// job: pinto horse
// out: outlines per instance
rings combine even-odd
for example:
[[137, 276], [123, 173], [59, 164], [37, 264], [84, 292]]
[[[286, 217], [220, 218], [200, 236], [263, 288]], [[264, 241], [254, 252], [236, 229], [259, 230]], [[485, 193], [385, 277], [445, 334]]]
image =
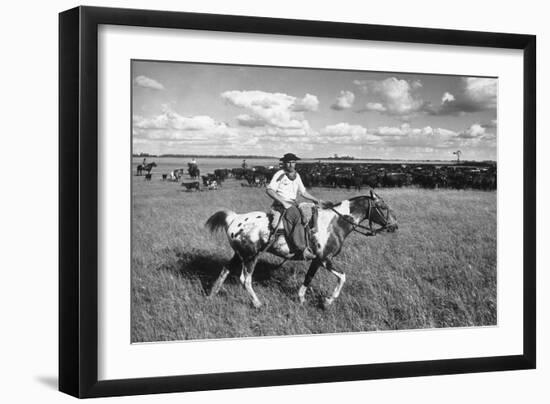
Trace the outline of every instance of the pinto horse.
[[[346, 279], [345, 273], [335, 268], [331, 259], [339, 254], [347, 236], [354, 231], [367, 236], [375, 235], [383, 231], [392, 232], [398, 228], [397, 221], [392, 211], [380, 197], [371, 191], [369, 195], [355, 197], [326, 208], [318, 208], [317, 219], [312, 233], [310, 246], [316, 256], [311, 262], [303, 283], [298, 292], [299, 302], [304, 304], [306, 292], [319, 267], [325, 268], [337, 278], [338, 282], [330, 298], [325, 298], [325, 307], [329, 307], [339, 295]], [[293, 257], [284, 236], [271, 229], [269, 215], [263, 212], [252, 212], [239, 214], [225, 209], [212, 215], [206, 222], [206, 227], [212, 232], [224, 229], [234, 252], [233, 257], [227, 266], [224, 266], [210, 292], [210, 296], [214, 296], [220, 289], [231, 269], [241, 269], [240, 281], [247, 291], [255, 308], [261, 307], [261, 303], [252, 287], [252, 277], [259, 255], [265, 251], [289, 260]], [[368, 220], [368, 226], [360, 224]], [[373, 224], [380, 226], [376, 229]]]
[[150, 163], [145, 165], [138, 165], [137, 168], [137, 175], [139, 176], [143, 175], [143, 171], [146, 171], [149, 175], [152, 169], [152, 168], [157, 166], [155, 162]]

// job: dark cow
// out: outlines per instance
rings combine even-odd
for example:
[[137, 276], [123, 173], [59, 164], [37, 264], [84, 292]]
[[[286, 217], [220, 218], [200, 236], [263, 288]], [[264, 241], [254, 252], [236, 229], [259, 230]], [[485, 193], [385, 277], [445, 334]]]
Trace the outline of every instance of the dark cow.
[[234, 168], [230, 170], [234, 178], [238, 180], [242, 180], [245, 176], [245, 175], [248, 170], [246, 170], [242, 168]]
[[409, 174], [396, 172], [386, 173], [383, 178], [382, 183], [384, 187], [400, 187], [410, 185], [412, 182], [412, 178]]
[[195, 190], [200, 191], [200, 185], [199, 181], [192, 181], [194, 182], [186, 183], [183, 182], [180, 184], [186, 188], [186, 191], [193, 191]]
[[215, 176], [218, 183], [222, 183], [229, 175], [229, 170], [227, 169], [215, 169], [214, 172], [214, 176]]

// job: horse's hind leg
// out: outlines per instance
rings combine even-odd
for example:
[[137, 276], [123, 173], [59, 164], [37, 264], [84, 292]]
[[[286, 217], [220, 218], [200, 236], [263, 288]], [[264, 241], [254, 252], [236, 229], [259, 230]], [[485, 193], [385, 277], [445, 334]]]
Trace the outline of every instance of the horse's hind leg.
[[257, 257], [247, 260], [245, 260], [242, 274], [241, 275], [241, 281], [249, 294], [252, 300], [254, 307], [260, 308], [262, 304], [256, 295], [252, 287], [252, 277], [255, 267], [257, 261]]
[[242, 261], [238, 255], [234, 254], [233, 258], [231, 260], [228, 265], [223, 267], [217, 279], [213, 285], [210, 292], [209, 296], [211, 297], [216, 295], [219, 291], [225, 280], [229, 274], [231, 270], [231, 268], [237, 266], [242, 265]]
[[342, 272], [335, 269], [331, 261], [327, 259], [326, 262], [326, 269], [331, 273], [338, 279], [338, 283], [335, 288], [330, 298], [325, 298], [325, 307], [329, 307], [339, 295], [342, 288], [346, 280], [346, 275]]
[[307, 290], [310, 285], [312, 280], [315, 275], [321, 264], [317, 259], [314, 259], [311, 263], [307, 273], [306, 274], [304, 281], [298, 292], [299, 300], [302, 305], [305, 301], [305, 295]]

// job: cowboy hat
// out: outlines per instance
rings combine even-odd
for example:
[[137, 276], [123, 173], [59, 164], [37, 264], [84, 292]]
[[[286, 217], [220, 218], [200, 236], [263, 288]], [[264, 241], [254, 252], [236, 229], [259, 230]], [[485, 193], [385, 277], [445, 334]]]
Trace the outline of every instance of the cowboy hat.
[[301, 160], [295, 154], [291, 153], [286, 153], [280, 160], [280, 161], [285, 162], [292, 161], [296, 161]]

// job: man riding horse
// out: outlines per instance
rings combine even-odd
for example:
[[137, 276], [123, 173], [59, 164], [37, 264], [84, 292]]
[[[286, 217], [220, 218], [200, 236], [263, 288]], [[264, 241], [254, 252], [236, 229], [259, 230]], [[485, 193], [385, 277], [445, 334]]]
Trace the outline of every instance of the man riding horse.
[[145, 165], [138, 165], [137, 168], [137, 175], [139, 176], [143, 175], [143, 171], [146, 171], [148, 175], [149, 174], [151, 173], [152, 168], [157, 166], [155, 162], [152, 162]]
[[193, 178], [199, 178], [200, 176], [200, 170], [198, 166], [198, 164], [195, 158], [194, 158], [189, 162], [188, 163], [188, 172], [190, 177]]
[[[280, 235], [270, 227], [270, 215], [260, 211], [249, 212], [240, 214], [230, 210], [221, 210], [213, 214], [206, 222], [206, 227], [212, 232], [223, 229], [234, 252], [232, 259], [222, 269], [210, 292], [211, 297], [216, 295], [232, 269], [240, 271], [240, 280], [251, 298], [254, 307], [259, 308], [262, 304], [252, 287], [252, 276], [260, 254], [265, 251], [287, 259], [300, 259], [311, 260], [310, 266], [298, 293], [300, 303], [304, 303], [306, 293], [318, 269], [324, 267], [337, 278], [338, 282], [330, 297], [326, 298], [324, 306], [329, 307], [339, 295], [346, 280], [346, 272], [334, 266], [332, 259], [340, 253], [345, 239], [352, 231], [367, 236], [373, 236], [382, 232], [392, 232], [398, 229], [397, 221], [391, 209], [382, 199], [371, 190], [369, 195], [357, 196], [335, 204], [322, 202], [307, 192], [295, 168], [298, 157], [289, 152], [281, 159], [285, 168], [276, 172], [267, 188], [267, 194], [274, 200], [272, 213], [283, 219], [287, 237]], [[311, 236], [314, 253], [307, 246], [301, 214], [296, 205], [296, 198], [298, 194], [311, 201], [323, 206], [317, 210], [315, 225], [316, 230]], [[377, 228], [372, 225], [381, 226]]]
[[300, 159], [292, 153], [286, 153], [280, 160], [283, 164], [283, 168], [275, 173], [267, 187], [266, 192], [274, 201], [272, 205], [273, 223], [278, 225], [281, 215], [283, 215], [283, 223], [286, 234], [287, 240], [295, 259], [300, 259], [311, 260], [316, 256], [307, 245], [305, 231], [302, 221], [302, 217], [296, 202], [298, 193], [304, 198], [316, 204], [325, 204], [321, 200], [317, 199], [308, 192], [303, 184], [299, 174], [296, 170], [296, 162]]
[[[313, 245], [316, 255], [312, 260], [298, 293], [300, 303], [304, 303], [306, 293], [318, 269], [324, 267], [339, 280], [330, 297], [325, 299], [324, 307], [329, 307], [339, 295], [346, 280], [346, 275], [342, 268], [337, 268], [332, 261], [340, 252], [347, 236], [355, 232], [364, 236], [373, 236], [382, 232], [393, 232], [398, 229], [397, 221], [391, 209], [380, 197], [371, 190], [369, 195], [357, 196], [317, 210], [316, 232], [312, 235]], [[210, 292], [211, 297], [217, 294], [231, 270], [240, 271], [240, 280], [252, 300], [253, 305], [258, 308], [262, 305], [252, 287], [252, 277], [259, 255], [265, 251], [286, 259], [295, 259], [290, 251], [289, 244], [282, 235], [273, 234], [270, 228], [270, 217], [264, 212], [257, 211], [240, 214], [230, 210], [220, 210], [212, 215], [206, 222], [206, 227], [213, 232], [224, 229], [234, 254], [232, 258], [222, 269]]]

